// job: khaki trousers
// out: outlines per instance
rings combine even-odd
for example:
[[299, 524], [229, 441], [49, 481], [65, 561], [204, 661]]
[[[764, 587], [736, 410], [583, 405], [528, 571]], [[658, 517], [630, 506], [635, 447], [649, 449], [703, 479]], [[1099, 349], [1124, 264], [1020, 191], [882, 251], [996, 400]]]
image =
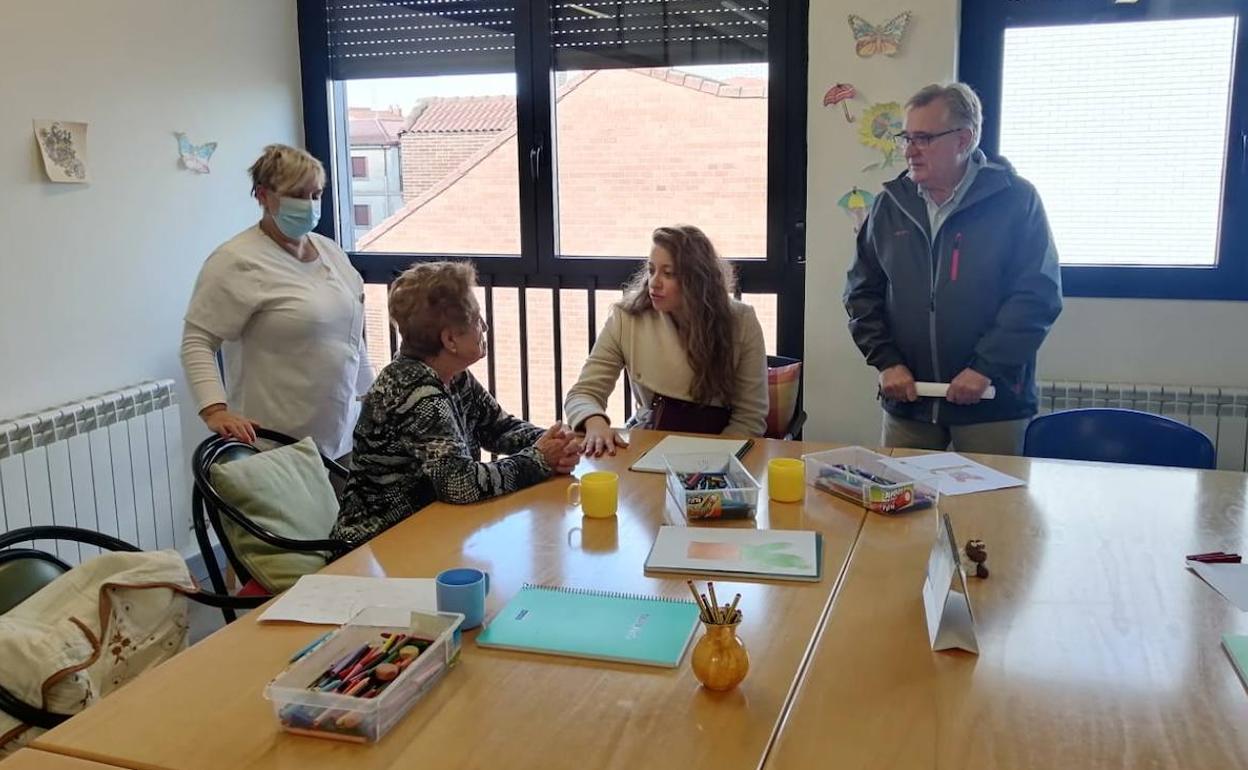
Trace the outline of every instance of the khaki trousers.
[[885, 412], [883, 416], [882, 443], [884, 447], [922, 449], [943, 451], [951, 448], [959, 452], [1005, 455], [1021, 455], [1025, 431], [1030, 420], [1025, 419], [947, 426], [899, 418]]

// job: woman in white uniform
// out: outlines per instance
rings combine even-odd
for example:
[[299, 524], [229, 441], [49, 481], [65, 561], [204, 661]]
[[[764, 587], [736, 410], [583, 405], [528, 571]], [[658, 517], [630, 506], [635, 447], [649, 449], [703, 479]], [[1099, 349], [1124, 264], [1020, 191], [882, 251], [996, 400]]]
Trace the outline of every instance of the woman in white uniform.
[[[252, 443], [256, 425], [300, 438], [311, 435], [323, 454], [336, 459], [350, 454], [353, 428], [359, 413], [358, 396], [368, 390], [374, 378], [363, 345], [363, 281], [335, 242], [311, 231], [318, 222], [325, 172], [318, 159], [300, 149], [272, 144], [251, 167], [252, 193], [264, 211], [260, 222], [221, 245], [208, 257], [200, 272], [186, 313], [181, 352], [184, 369], [201, 417], [213, 432]], [[216, 351], [224, 355], [225, 387], [218, 374]]]

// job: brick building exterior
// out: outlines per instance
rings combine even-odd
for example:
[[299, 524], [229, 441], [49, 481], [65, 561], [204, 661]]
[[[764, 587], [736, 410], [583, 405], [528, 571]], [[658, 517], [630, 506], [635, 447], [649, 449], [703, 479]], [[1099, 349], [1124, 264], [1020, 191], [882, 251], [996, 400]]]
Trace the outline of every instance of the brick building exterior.
[[[647, 256], [651, 231], [660, 224], [691, 223], [703, 228], [726, 257], [759, 258], [765, 256], [767, 101], [764, 81], [718, 82], [670, 69], [596, 71], [572, 77], [557, 92], [557, 155], [561, 253], [572, 256]], [[401, 138], [405, 206], [358, 240], [359, 251], [427, 253], [516, 254], [520, 251], [517, 149], [514, 96], [431, 99], [418, 106]], [[546, 425], [555, 419], [552, 291], [531, 288], [527, 293], [530, 420]], [[493, 328], [497, 396], [506, 409], [521, 414], [518, 296], [516, 289], [495, 289]], [[589, 349], [587, 293], [565, 289], [561, 294], [562, 389], [574, 383]], [[368, 287], [369, 340], [383, 339], [387, 325], [384, 287]], [[775, 297], [746, 297], [758, 310], [772, 352], [775, 333]], [[619, 292], [597, 292], [597, 325], [604, 323]], [[622, 388], [617, 388], [610, 405], [614, 423], [623, 421]], [[384, 365], [389, 351], [375, 344], [369, 351], [376, 366]], [[472, 368], [486, 382], [486, 361]]]

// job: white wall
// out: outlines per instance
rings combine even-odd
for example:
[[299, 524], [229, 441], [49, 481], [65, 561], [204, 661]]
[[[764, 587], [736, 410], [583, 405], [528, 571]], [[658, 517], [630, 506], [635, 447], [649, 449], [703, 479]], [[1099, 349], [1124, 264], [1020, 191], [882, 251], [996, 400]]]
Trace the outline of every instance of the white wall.
[[1161, 384], [1248, 387], [1248, 303], [1183, 300], [1139, 300], [1066, 298], [1064, 312], [1039, 353], [1039, 373], [1044, 379]]
[[[853, 252], [851, 224], [835, 203], [854, 184], [877, 192], [883, 179], [900, 172], [865, 174], [859, 170], [874, 158], [860, 145], [838, 109], [822, 107], [823, 93], [836, 82], [851, 82], [874, 101], [901, 101], [925, 84], [955, 77], [958, 0], [927, 0], [922, 4], [885, 0], [870, 6], [839, 0], [813, 0], [810, 13], [809, 131], [806, 348], [808, 439], [875, 444], [879, 437], [879, 410], [875, 400], [875, 372], [867, 367], [848, 335], [840, 298]], [[1248, 387], [1248, 303], [1067, 298], [1065, 310], [1039, 353], [1039, 374], [1045, 379]], [[858, 59], [846, 20], [848, 13], [863, 14], [869, 6], [868, 20], [881, 23], [908, 8], [915, 10], [901, 56]]]
[[[244, 170], [269, 142], [300, 143], [302, 134], [295, 0], [116, 0], [64, 3], [41, 0], [3, 0], [0, 8], [0, 298], [0, 419], [152, 378], [182, 378], [177, 352], [182, 317], [196, 273], [211, 249], [258, 218]], [[30, 122], [36, 118], [88, 121], [89, 185], [55, 185], [44, 179]], [[179, 169], [174, 132], [181, 129], [195, 142], [219, 141], [210, 176]], [[189, 446], [201, 435], [202, 425], [189, 413], [182, 430]]]

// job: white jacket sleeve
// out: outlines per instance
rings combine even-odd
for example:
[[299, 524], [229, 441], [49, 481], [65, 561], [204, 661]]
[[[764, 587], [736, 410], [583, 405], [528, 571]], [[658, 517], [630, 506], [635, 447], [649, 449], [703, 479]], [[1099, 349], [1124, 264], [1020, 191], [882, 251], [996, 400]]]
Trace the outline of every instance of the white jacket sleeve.
[[600, 415], [609, 420], [607, 413], [607, 402], [626, 363], [621, 338], [621, 309], [614, 308], [588, 357], [576, 382], [568, 392], [565, 402], [565, 420], [575, 430], [580, 430], [587, 419], [593, 416]]
[[218, 403], [227, 404], [225, 389], [221, 381], [215, 353], [220, 349], [223, 340], [204, 329], [189, 322], [185, 322], [181, 346], [181, 359], [187, 382], [198, 411], [202, 411], [206, 407]]

